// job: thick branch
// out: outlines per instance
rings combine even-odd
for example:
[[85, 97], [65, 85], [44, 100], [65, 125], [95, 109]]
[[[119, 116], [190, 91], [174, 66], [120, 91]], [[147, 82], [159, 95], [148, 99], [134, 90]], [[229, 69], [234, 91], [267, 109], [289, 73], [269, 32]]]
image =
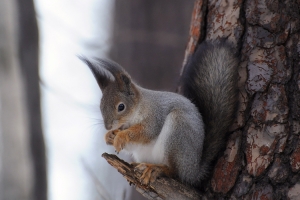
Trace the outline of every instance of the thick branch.
[[174, 199], [172, 200], [181, 199], [199, 199], [202, 197], [198, 191], [175, 180], [167, 177], [163, 177], [158, 179], [153, 183], [148, 186], [142, 185], [139, 180], [140, 176], [141, 176], [141, 172], [135, 171], [133, 166], [120, 159], [115, 155], [105, 153], [101, 155], [107, 160], [107, 162], [119, 171], [126, 179], [130, 184], [134, 184], [137, 190], [144, 196], [149, 199], [157, 200], [164, 199]]

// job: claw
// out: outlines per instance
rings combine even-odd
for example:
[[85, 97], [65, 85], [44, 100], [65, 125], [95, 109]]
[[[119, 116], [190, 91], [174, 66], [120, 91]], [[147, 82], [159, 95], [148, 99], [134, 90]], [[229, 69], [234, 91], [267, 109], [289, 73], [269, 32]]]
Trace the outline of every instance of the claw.
[[134, 169], [134, 172], [139, 171], [142, 173], [141, 177], [139, 178], [139, 182], [143, 185], [147, 185], [153, 182], [160, 176], [164, 173], [167, 168], [167, 166], [163, 165], [157, 165], [144, 163], [140, 163], [139, 165], [138, 163]]

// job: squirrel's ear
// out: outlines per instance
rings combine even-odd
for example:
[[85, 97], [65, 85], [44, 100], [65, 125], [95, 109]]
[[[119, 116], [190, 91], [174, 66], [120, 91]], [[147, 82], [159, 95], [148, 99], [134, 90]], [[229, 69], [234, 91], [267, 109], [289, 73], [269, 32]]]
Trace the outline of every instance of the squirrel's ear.
[[102, 67], [101, 63], [95, 63], [90, 61], [86, 58], [81, 56], [79, 56], [79, 59], [83, 61], [84, 63], [88, 65], [88, 66], [92, 72], [101, 90], [104, 90], [106, 86], [110, 83], [114, 82], [115, 80], [115, 78], [113, 74], [103, 66]]
[[121, 74], [121, 76], [120, 80], [117, 81], [121, 83], [120, 85], [119, 83], [121, 91], [127, 95], [132, 95], [136, 94], [134, 92], [133, 85], [131, 84], [131, 80], [129, 76], [125, 74]]
[[106, 59], [97, 59], [98, 63], [103, 67], [109, 71], [114, 77], [115, 78], [119, 88], [121, 92], [125, 93], [127, 95], [133, 95], [134, 93], [134, 91], [130, 76], [129, 75], [119, 64], [113, 61]]

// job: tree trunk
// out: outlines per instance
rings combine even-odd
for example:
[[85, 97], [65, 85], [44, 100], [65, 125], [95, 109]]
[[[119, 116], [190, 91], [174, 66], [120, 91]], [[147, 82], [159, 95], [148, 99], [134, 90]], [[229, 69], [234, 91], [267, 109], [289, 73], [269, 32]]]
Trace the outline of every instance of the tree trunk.
[[299, 51], [299, 31], [300, 25], [299, 2], [293, 1], [286, 1], [282, 2], [276, 1], [240, 1], [234, 0], [226, 2], [220, 1], [208, 1], [196, 0], [190, 39], [186, 53], [186, 57], [192, 54], [197, 45], [204, 40], [215, 40], [219, 38], [224, 38], [235, 46], [241, 57], [239, 72], [239, 101], [240, 101], [237, 118], [231, 129], [233, 133], [230, 137], [224, 155], [217, 161], [211, 180], [206, 189], [205, 196], [209, 198], [226, 197], [233, 199], [300, 199], [299, 191], [300, 187], [299, 177], [300, 161], [300, 144], [299, 135], [300, 109], [299, 104], [300, 100]]
[[[240, 93], [239, 98], [240, 104], [236, 121], [232, 127], [233, 133], [230, 138], [223, 156], [218, 161], [205, 195], [209, 198], [214, 198], [225, 196], [231, 199], [300, 199], [299, 191], [300, 187], [299, 177], [300, 163], [300, 142], [299, 137], [300, 107], [298, 102], [300, 102], [299, 49], [300, 7], [299, 2], [293, 1], [269, 1], [265, 0], [259, 1], [241, 1], [233, 0], [228, 2], [218, 1], [196, 1], [196, 4], [202, 4], [202, 11], [206, 13], [201, 23], [199, 31], [205, 40], [214, 40], [218, 38], [225, 38], [234, 45], [241, 56], [241, 61], [239, 69], [239, 85]], [[199, 42], [203, 41], [200, 36]]]
[[[237, 117], [231, 129], [231, 134], [224, 154], [218, 159], [210, 180], [203, 191], [202, 196], [208, 199], [292, 199], [300, 199], [300, 141], [299, 137], [300, 125], [300, 15], [300, 2], [295, 0], [277, 1], [238, 0], [218, 1], [196, 0], [195, 2], [190, 32], [190, 36], [185, 55], [184, 63], [202, 41], [207, 40], [215, 40], [219, 38], [224, 38], [234, 46], [240, 55], [239, 80], [239, 105]], [[148, 196], [149, 199], [155, 199]]]

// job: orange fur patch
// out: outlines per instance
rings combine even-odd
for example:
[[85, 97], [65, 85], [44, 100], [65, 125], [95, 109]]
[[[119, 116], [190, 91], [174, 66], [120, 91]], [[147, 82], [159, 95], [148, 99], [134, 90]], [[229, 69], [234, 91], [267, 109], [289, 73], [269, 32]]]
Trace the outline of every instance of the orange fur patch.
[[114, 146], [117, 152], [120, 152], [124, 147], [127, 143], [134, 143], [145, 144], [150, 142], [151, 140], [147, 137], [146, 136], [144, 132], [144, 128], [142, 125], [138, 124], [132, 126], [127, 129], [120, 131], [122, 130], [117, 130], [113, 131], [115, 135], [113, 142], [113, 146]]

